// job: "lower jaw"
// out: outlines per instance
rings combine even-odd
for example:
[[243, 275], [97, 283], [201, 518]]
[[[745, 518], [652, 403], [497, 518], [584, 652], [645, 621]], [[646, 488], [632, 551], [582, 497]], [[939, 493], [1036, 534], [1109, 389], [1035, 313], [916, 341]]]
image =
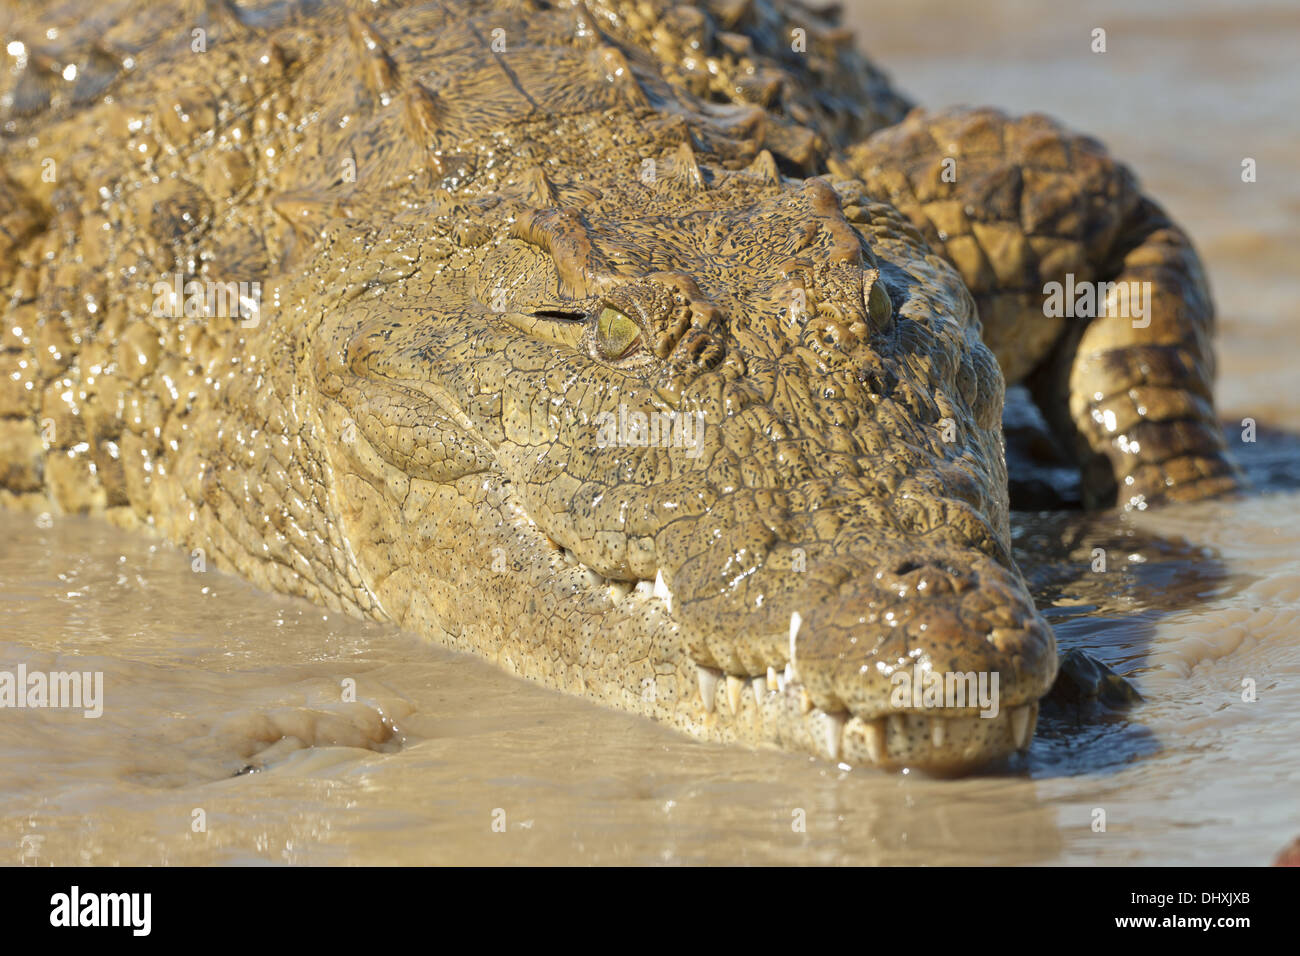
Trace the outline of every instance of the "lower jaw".
[[[705, 740], [803, 752], [844, 766], [917, 770], [940, 776], [968, 773], [1027, 750], [1033, 738], [1039, 710], [1037, 701], [1001, 708], [985, 717], [975, 708], [890, 709], [869, 717], [827, 712], [814, 708], [800, 684], [777, 677], [742, 679], [704, 668], [695, 708], [678, 708], [670, 719], [681, 730]], [[710, 693], [715, 694], [711, 709], [703, 699]]]

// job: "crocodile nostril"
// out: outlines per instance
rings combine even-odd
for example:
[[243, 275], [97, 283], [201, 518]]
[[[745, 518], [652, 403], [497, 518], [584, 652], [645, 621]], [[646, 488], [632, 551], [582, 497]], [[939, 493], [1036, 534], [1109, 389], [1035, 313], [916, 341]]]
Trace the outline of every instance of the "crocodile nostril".
[[976, 585], [970, 574], [947, 564], [924, 558], [901, 560], [892, 567], [892, 573], [901, 585], [915, 590], [917, 596], [931, 596], [943, 594], [963, 594]]

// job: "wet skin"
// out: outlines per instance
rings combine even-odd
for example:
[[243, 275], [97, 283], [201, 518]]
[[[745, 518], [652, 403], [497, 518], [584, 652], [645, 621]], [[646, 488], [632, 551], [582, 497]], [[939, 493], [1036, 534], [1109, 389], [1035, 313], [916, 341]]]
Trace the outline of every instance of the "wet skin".
[[[1012, 118], [990, 110], [914, 112], [830, 20], [784, 4], [639, 5], [389, 4], [362, 17], [333, 7], [277, 21], [210, 4], [204, 53], [156, 28], [165, 5], [124, 1], [61, 31], [58, 50], [43, 50], [44, 20], [23, 14], [24, 61], [6, 76], [0, 227], [5, 302], [0, 377], [0, 499], [13, 505], [102, 513], [126, 527], [145, 527], [265, 587], [400, 625], [546, 684], [663, 721], [702, 738], [804, 750], [852, 764], [964, 771], [1026, 748], [1058, 665], [1054, 641], [1011, 557], [1001, 415], [1005, 381], [1024, 381], [1079, 466], [1088, 504], [1137, 508], [1231, 491], [1237, 480], [1213, 418], [1212, 304], [1192, 246], [1098, 144], [1036, 116]], [[1043, 288], [1070, 275], [1077, 282], [1149, 283], [1146, 315], [1049, 316]], [[977, 702], [898, 697], [898, 674], [998, 675], [996, 717]], [[212, 283], [239, 283], [260, 307], [243, 317], [207, 299]], [[637, 430], [638, 415], [671, 425], [653, 441]], [[80, 86], [52, 68], [75, 60]]]

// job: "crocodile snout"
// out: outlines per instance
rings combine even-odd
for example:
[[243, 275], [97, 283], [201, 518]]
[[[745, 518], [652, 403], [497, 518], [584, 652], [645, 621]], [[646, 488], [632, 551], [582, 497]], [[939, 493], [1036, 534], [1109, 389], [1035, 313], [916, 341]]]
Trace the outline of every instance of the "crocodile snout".
[[854, 585], [805, 614], [794, 644], [794, 669], [816, 709], [848, 715], [841, 755], [864, 749], [872, 763], [944, 771], [982, 764], [1027, 747], [1033, 732], [1039, 698], [1050, 688], [1057, 667], [1053, 634], [1036, 610], [1019, 576], [982, 552], [908, 561], [872, 574], [869, 587]]
[[[1036, 610], [1020, 576], [981, 551], [884, 558], [874, 568], [852, 567], [832, 561], [808, 566], [802, 587], [773, 586], [773, 603], [761, 617], [767, 638], [741, 640], [744, 650], [719, 667], [721, 655], [713, 654], [700, 672], [701, 703], [713, 721], [761, 721], [779, 737], [778, 742], [850, 764], [916, 768], [943, 774], [975, 768], [1026, 748], [1033, 736], [1039, 698], [1050, 688], [1057, 666], [1053, 634]], [[752, 685], [752, 709], [744, 708], [744, 688]], [[684, 634], [692, 631], [689, 607], [682, 615]]]

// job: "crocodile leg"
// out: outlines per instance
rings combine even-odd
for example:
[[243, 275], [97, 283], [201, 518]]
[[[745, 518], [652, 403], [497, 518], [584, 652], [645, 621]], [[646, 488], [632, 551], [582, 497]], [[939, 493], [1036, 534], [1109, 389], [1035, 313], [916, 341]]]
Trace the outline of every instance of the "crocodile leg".
[[996, 353], [1008, 383], [1026, 382], [1050, 423], [1080, 462], [1087, 505], [1138, 508], [1163, 500], [1188, 500], [1229, 492], [1241, 479], [1227, 455], [1213, 404], [1213, 306], [1200, 262], [1186, 235], [1154, 203], [1140, 194], [1134, 175], [1092, 139], [1068, 132], [1044, 116], [1009, 117], [990, 109], [913, 112], [905, 121], [853, 146], [832, 170], [862, 179], [871, 193], [896, 205], [961, 272], [979, 307], [985, 341]]

